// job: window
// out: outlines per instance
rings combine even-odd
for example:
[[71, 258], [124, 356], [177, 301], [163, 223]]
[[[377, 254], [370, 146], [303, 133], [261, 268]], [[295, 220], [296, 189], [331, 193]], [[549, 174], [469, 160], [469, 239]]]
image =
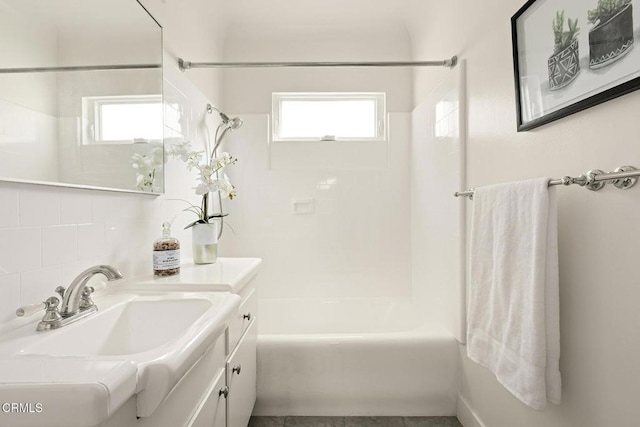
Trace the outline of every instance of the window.
[[107, 144], [114, 143], [121, 144], [125, 143], [158, 141], [163, 138], [163, 114], [162, 99], [160, 95], [141, 95], [137, 96], [83, 97], [83, 119], [84, 136], [83, 140], [85, 144]]
[[273, 141], [318, 141], [322, 140], [357, 141], [380, 141], [385, 140], [385, 93], [274, 93], [272, 102], [273, 118]]

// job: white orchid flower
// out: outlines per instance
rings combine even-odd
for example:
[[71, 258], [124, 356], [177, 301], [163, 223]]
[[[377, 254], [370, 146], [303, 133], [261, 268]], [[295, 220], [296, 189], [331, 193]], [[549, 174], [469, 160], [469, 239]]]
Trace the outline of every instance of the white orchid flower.
[[222, 196], [226, 198], [232, 199], [235, 195], [235, 187], [230, 182], [228, 177], [225, 173], [222, 178], [216, 180], [215, 185]]
[[230, 164], [234, 161], [233, 157], [227, 152], [223, 152], [221, 155], [214, 159], [213, 164], [217, 169], [221, 169]]
[[216, 171], [217, 169], [210, 165], [206, 164], [202, 164], [198, 166], [202, 179], [207, 179], [213, 175]]
[[236, 196], [235, 187], [230, 182], [228, 176], [224, 174], [220, 178], [220, 171], [230, 164], [234, 164], [237, 160], [228, 153], [224, 152], [215, 158], [205, 159], [202, 151], [195, 151], [188, 140], [184, 142], [173, 144], [172, 148], [167, 152], [171, 157], [180, 159], [186, 163], [189, 171], [196, 169], [198, 172], [197, 184], [194, 188], [196, 195], [203, 197], [203, 208], [191, 207], [195, 209], [200, 221], [209, 219], [207, 205], [205, 197], [210, 193], [218, 193], [223, 197], [231, 199]]
[[207, 194], [209, 191], [209, 187], [203, 183], [202, 183], [195, 187], [195, 191], [197, 195], [202, 195], [200, 196]]

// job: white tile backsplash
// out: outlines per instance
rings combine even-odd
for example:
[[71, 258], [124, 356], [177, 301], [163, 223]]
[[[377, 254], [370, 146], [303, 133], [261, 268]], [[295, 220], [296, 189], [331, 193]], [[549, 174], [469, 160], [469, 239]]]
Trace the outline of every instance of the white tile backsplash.
[[19, 215], [21, 227], [60, 225], [60, 199], [58, 189], [52, 187], [30, 186], [26, 186], [19, 192]]
[[15, 310], [21, 305], [20, 300], [20, 274], [13, 274], [12, 275], [0, 276], [0, 292], [2, 292], [2, 298], [0, 298], [0, 323], [6, 322], [15, 318]]
[[42, 230], [42, 264], [44, 267], [57, 265], [78, 260], [78, 234], [76, 225], [63, 225], [65, 226], [44, 227]]
[[41, 268], [42, 263], [42, 248], [41, 228], [12, 228], [10, 229], [0, 229], [0, 263], [0, 276]]
[[2, 206], [0, 210], [0, 228], [11, 227], [18, 227], [19, 225], [18, 191], [17, 187], [8, 185], [10, 186], [0, 187], [0, 199]]
[[138, 219], [140, 211], [140, 196], [134, 195], [124, 195], [116, 193], [109, 193], [105, 194], [96, 194], [92, 199], [92, 217], [94, 222], [101, 222]]
[[84, 260], [104, 256], [106, 253], [106, 243], [105, 224], [99, 223], [93, 223], [91, 224], [81, 224], [77, 226], [77, 242], [79, 259]]
[[60, 193], [60, 224], [83, 224], [92, 222], [92, 208], [91, 193], [88, 191], [71, 191], [66, 189]]
[[29, 271], [21, 273], [20, 296], [20, 305], [33, 304], [42, 302], [51, 296], [55, 296], [55, 289], [61, 285], [61, 266], [58, 266]]

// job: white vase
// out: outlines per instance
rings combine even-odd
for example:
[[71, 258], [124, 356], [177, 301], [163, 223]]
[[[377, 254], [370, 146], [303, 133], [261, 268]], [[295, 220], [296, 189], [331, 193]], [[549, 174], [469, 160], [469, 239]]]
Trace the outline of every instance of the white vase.
[[193, 259], [195, 264], [208, 264], [215, 263], [217, 259], [218, 227], [218, 223], [211, 223], [207, 224], [197, 223], [192, 228], [192, 241]]

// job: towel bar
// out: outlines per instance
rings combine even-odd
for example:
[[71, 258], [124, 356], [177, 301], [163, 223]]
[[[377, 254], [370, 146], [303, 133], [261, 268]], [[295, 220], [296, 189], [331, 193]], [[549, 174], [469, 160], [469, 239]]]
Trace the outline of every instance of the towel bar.
[[[612, 184], [617, 188], [625, 190], [634, 186], [637, 182], [640, 175], [640, 171], [632, 166], [622, 166], [612, 172], [606, 173], [601, 170], [592, 170], [583, 175], [576, 177], [566, 176], [560, 179], [551, 179], [548, 184], [549, 186], [556, 185], [563, 185], [568, 186], [574, 184], [582, 186], [592, 191], [600, 191], [607, 183]], [[463, 191], [454, 193], [454, 197], [467, 197], [473, 200], [474, 189], [470, 189]]]

